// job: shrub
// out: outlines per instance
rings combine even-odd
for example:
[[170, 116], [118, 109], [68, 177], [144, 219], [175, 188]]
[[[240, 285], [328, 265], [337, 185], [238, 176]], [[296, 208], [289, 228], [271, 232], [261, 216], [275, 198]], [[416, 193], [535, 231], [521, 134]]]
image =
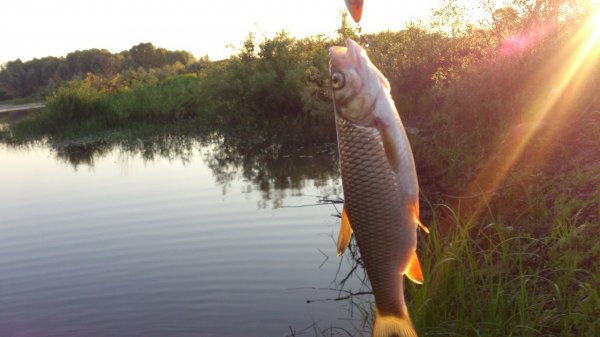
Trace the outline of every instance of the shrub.
[[65, 123], [72, 123], [81, 124], [91, 120], [104, 120], [108, 126], [116, 122], [117, 117], [114, 110], [102, 93], [88, 86], [82, 85], [79, 86], [71, 85], [69, 86], [61, 87], [53, 94], [48, 98], [48, 109], [50, 114], [57, 119]]

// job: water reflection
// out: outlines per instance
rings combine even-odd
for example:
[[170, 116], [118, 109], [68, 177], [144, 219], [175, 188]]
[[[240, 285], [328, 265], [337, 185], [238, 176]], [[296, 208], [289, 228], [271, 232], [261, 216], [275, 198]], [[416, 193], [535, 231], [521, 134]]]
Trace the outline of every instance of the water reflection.
[[[72, 141], [62, 141], [48, 140], [43, 144], [51, 149], [58, 161], [68, 164], [77, 170], [83, 167], [94, 167], [96, 161], [118, 150], [118, 156], [123, 163], [134, 157], [141, 157], [146, 163], [161, 159], [172, 161], [176, 160], [186, 164], [199, 156], [210, 169], [215, 179], [222, 187], [222, 193], [226, 194], [234, 181], [242, 180], [246, 183], [243, 192], [261, 191], [262, 200], [257, 206], [264, 209], [270, 205], [275, 208], [282, 207], [285, 196], [298, 196], [307, 183], [321, 190], [321, 195], [338, 195], [342, 192], [339, 180], [337, 146], [332, 143], [324, 143], [304, 142], [300, 140], [271, 137], [267, 135], [257, 134], [250, 137], [242, 137], [230, 134], [216, 132], [211, 134], [190, 136], [164, 135], [143, 139], [112, 141], [102, 138], [79, 139]], [[10, 145], [23, 147], [41, 145], [40, 144]]]
[[[258, 208], [281, 208], [286, 197], [300, 195], [308, 182], [321, 191], [320, 196], [315, 196], [315, 206], [321, 204], [331, 204], [333, 216], [340, 214], [338, 205], [342, 205], [341, 186], [338, 168], [337, 144], [329, 143], [308, 143], [269, 138], [263, 135], [258, 135], [252, 138], [239, 137], [229, 134], [213, 133], [208, 135], [190, 137], [170, 135], [129, 141], [111, 142], [105, 140], [47, 143], [55, 154], [57, 160], [70, 165], [76, 170], [82, 167], [94, 167], [95, 161], [117, 150], [123, 162], [132, 157], [139, 157], [148, 163], [159, 159], [176, 160], [184, 164], [188, 163], [199, 154], [203, 161], [210, 169], [215, 179], [222, 187], [222, 193], [226, 194], [233, 183], [242, 180], [246, 182], [243, 192], [261, 191], [262, 200], [258, 202]], [[330, 257], [339, 260], [339, 265], [329, 287], [316, 289], [315, 297], [307, 299], [307, 303], [329, 301], [339, 303], [343, 300], [347, 313], [346, 319], [353, 326], [354, 330], [366, 333], [372, 329], [369, 325], [372, 320], [372, 294], [357, 246], [353, 239], [344, 257]], [[325, 336], [352, 336], [353, 332], [349, 332], [340, 327], [323, 327], [314, 322], [306, 327], [290, 327], [290, 337], [305, 334], [310, 335], [316, 331]], [[290, 206], [309, 207], [314, 206], [309, 204]], [[336, 244], [332, 240], [332, 248]]]
[[161, 158], [169, 160], [179, 160], [184, 163], [189, 163], [193, 157], [195, 148], [200, 148], [209, 144], [208, 140], [201, 137], [193, 137], [166, 135], [154, 137], [147, 139], [136, 139], [124, 141], [111, 141], [104, 139], [90, 138], [92, 139], [81, 139], [70, 141], [54, 141], [50, 140], [45, 143], [51, 150], [55, 152], [57, 160], [71, 165], [76, 170], [82, 166], [94, 167], [95, 161], [108, 155], [113, 151], [119, 151], [119, 155], [122, 159], [140, 156], [144, 161], [149, 162]]
[[[329, 195], [334, 200], [340, 193], [335, 145], [276, 139], [260, 136], [245, 138], [216, 133], [204, 136], [186, 137], [169, 135], [129, 141], [109, 141], [105, 139], [84, 139], [68, 142], [49, 140], [43, 142], [0, 146], [0, 157], [5, 158], [4, 177], [11, 177], [11, 184], [4, 184], [0, 209], [6, 234], [0, 242], [0, 304], [4, 309], [0, 316], [0, 335], [14, 335], [26, 325], [47, 334], [66, 336], [86, 335], [205, 336], [249, 336], [284, 335], [289, 328], [299, 331], [313, 322], [323, 328], [334, 325], [346, 328], [345, 302], [324, 300], [338, 295], [336, 284], [348, 285], [350, 281], [341, 282], [350, 267], [335, 256], [335, 245], [328, 235], [336, 231], [338, 222], [328, 215], [335, 212], [334, 206], [296, 207], [319, 202], [318, 195]], [[45, 317], [50, 307], [56, 315]], [[338, 279], [332, 281], [339, 267]], [[306, 300], [318, 300], [310, 305]]]
[[321, 192], [325, 195], [338, 195], [341, 191], [339, 186], [331, 188], [331, 180], [339, 180], [337, 157], [337, 149], [335, 144], [305, 144], [292, 141], [288, 142], [276, 140], [262, 136], [246, 139], [241, 138], [230, 135], [219, 135], [213, 142], [214, 146], [204, 153], [204, 159], [207, 165], [212, 171], [216, 179], [224, 188], [224, 194], [231, 181], [241, 178], [248, 183], [246, 192], [250, 192], [255, 189], [261, 191], [264, 203], [258, 206], [266, 207], [266, 202], [270, 200], [276, 208], [281, 206], [286, 193], [299, 193], [308, 181], [318, 188], [329, 188]]

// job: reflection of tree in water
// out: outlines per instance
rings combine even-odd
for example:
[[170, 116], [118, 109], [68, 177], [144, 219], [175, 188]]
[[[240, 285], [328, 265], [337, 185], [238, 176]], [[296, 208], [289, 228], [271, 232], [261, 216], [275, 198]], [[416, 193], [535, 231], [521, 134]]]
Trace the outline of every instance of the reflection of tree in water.
[[93, 167], [95, 163], [95, 158], [99, 158], [104, 156], [108, 153], [112, 151], [112, 145], [105, 143], [100, 142], [96, 143], [92, 143], [70, 144], [53, 148], [56, 153], [56, 159], [72, 165], [75, 170], [82, 165]]
[[174, 136], [168, 135], [145, 140], [139, 139], [124, 141], [110, 141], [103, 139], [86, 139], [75, 141], [66, 142], [58, 141], [54, 142], [50, 140], [49, 145], [55, 152], [57, 160], [70, 164], [77, 170], [80, 165], [92, 167], [95, 165], [95, 160], [106, 156], [117, 149], [120, 153], [120, 157], [124, 160], [132, 157], [139, 156], [145, 161], [153, 161], [159, 158], [163, 158], [169, 160], [181, 160], [184, 164], [190, 162], [194, 155], [194, 148], [198, 143], [202, 144], [202, 140], [197, 137]]
[[221, 134], [213, 145], [204, 152], [204, 160], [213, 173], [217, 181], [224, 186], [224, 194], [233, 180], [242, 179], [249, 183], [244, 187], [244, 192], [258, 190], [262, 192], [262, 202], [258, 205], [265, 208], [270, 201], [275, 208], [282, 206], [283, 199], [289, 194], [294, 195], [300, 195], [303, 188], [309, 183], [315, 187], [325, 189], [324, 194], [339, 194], [339, 188], [332, 187], [331, 181], [339, 179], [337, 156], [337, 149], [335, 144], [309, 144], [293, 139], [272, 138], [261, 135], [245, 138]]
[[84, 139], [73, 142], [48, 141], [48, 145], [55, 151], [57, 160], [70, 164], [77, 170], [80, 165], [94, 167], [96, 160], [118, 151], [120, 160], [125, 162], [130, 158], [139, 156], [145, 161], [152, 161], [165, 158], [170, 161], [179, 160], [185, 164], [189, 163], [200, 153], [202, 159], [212, 172], [217, 182], [223, 186], [223, 193], [227, 192], [232, 182], [240, 180], [245, 182], [242, 192], [248, 193], [258, 190], [263, 195], [258, 207], [280, 207], [285, 197], [302, 194], [301, 190], [310, 184], [320, 190], [326, 195], [338, 195], [341, 191], [339, 180], [337, 148], [335, 144], [329, 143], [307, 142], [297, 139], [274, 137], [256, 133], [249, 137], [242, 137], [229, 134], [214, 133], [203, 136], [185, 136], [163, 135], [150, 138], [121, 141], [110, 141], [103, 139]]

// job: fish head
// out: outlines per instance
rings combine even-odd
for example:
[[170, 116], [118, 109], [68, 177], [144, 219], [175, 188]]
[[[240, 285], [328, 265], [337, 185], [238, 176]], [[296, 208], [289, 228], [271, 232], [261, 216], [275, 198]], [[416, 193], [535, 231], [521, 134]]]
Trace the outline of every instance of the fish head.
[[370, 124], [373, 119], [373, 113], [378, 93], [386, 88], [389, 93], [389, 84], [385, 78], [370, 61], [364, 49], [351, 39], [347, 39], [344, 46], [334, 46], [329, 49], [330, 63], [330, 81], [336, 114], [340, 117], [358, 124]]

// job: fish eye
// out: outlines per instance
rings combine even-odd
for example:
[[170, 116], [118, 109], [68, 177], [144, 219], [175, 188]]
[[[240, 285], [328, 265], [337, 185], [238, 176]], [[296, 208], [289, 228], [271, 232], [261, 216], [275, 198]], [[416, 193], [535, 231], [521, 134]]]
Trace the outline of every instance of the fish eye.
[[343, 74], [339, 72], [336, 72], [331, 75], [331, 79], [332, 87], [335, 89], [340, 89], [344, 87], [345, 83], [345, 78]]

